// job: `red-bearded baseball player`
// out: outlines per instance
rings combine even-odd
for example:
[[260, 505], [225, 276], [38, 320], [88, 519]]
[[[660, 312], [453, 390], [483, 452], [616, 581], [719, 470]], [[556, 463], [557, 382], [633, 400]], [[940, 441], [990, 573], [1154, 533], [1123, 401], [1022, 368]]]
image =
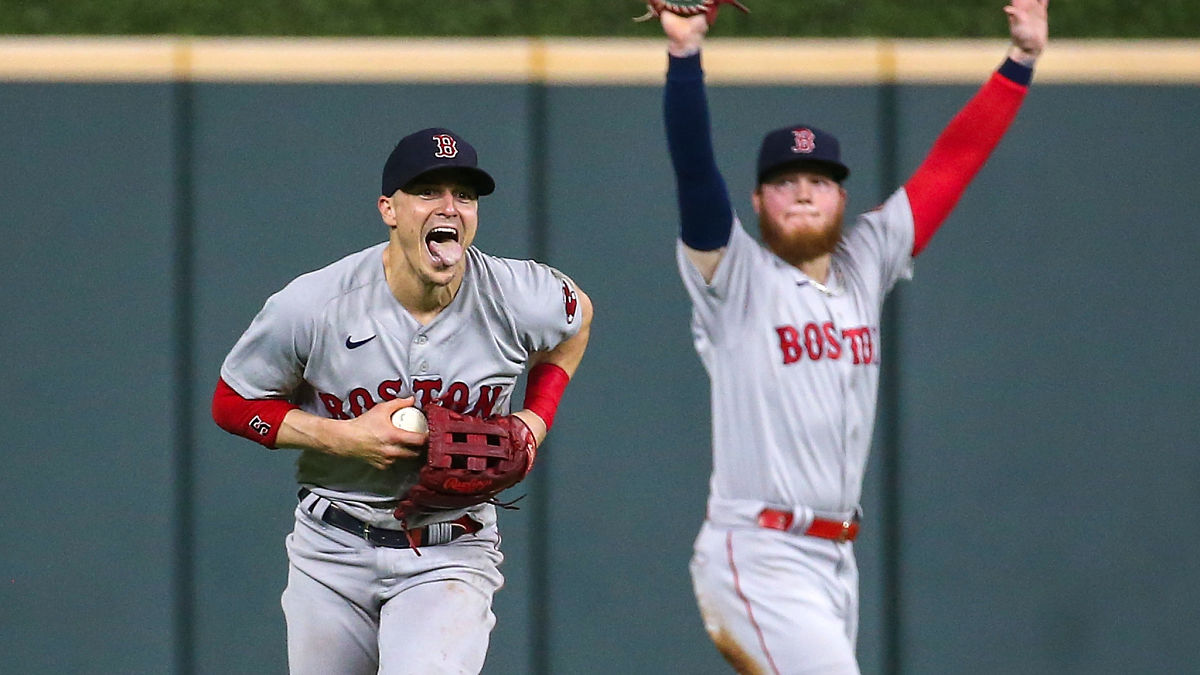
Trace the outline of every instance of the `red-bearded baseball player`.
[[875, 414], [880, 356], [880, 316], [885, 295], [899, 279], [910, 277], [913, 259], [923, 250], [1015, 117], [1031, 81], [1032, 69], [1047, 42], [1047, 0], [1013, 0], [1006, 8], [1012, 40], [1007, 59], [948, 125], [912, 177], [877, 208], [842, 229], [847, 174], [835, 136], [805, 122], [768, 132], [762, 140], [752, 201], [764, 244], [752, 238], [737, 219], [713, 156], [700, 54], [709, 16], [687, 18], [660, 12], [670, 51], [664, 105], [668, 145], [676, 177], [682, 221], [677, 264], [692, 302], [694, 345], [711, 379], [713, 464], [706, 520], [695, 542], [690, 572], [706, 630], [726, 658], [739, 672], [835, 675], [858, 672], [855, 650], [858, 616], [858, 578], [852, 543], [859, 531], [860, 496]]

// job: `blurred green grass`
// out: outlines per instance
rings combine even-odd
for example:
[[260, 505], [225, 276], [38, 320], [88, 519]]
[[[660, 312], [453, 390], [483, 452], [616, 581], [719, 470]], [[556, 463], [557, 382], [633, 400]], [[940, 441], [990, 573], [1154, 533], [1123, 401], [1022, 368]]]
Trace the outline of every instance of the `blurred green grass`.
[[[0, 34], [189, 35], [351, 36], [577, 36], [653, 37], [659, 34], [654, 23], [634, 24], [630, 19], [646, 9], [638, 0], [267, 0], [244, 2], [223, 0], [0, 0]], [[1004, 0], [951, 0], [940, 2], [915, 2], [895, 0], [745, 0], [754, 13], [746, 16], [726, 6], [712, 35], [731, 37], [1005, 37]], [[1051, 35], [1066, 38], [1200, 38], [1200, 0], [1159, 0], [1151, 3], [1122, 0], [1051, 0]]]

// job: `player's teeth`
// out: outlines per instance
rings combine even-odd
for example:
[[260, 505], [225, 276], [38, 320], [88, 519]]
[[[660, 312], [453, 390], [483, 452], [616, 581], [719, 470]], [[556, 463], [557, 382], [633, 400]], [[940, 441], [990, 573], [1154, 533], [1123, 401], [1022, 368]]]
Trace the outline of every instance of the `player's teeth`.
[[457, 240], [457, 231], [452, 228], [439, 227], [431, 230], [429, 234], [429, 238], [442, 240], [449, 239]]

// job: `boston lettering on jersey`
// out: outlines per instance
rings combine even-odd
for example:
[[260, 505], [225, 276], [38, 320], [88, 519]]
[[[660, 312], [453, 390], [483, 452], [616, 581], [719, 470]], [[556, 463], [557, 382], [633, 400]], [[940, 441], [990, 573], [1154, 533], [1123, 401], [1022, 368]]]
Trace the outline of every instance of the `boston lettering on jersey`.
[[[468, 385], [457, 380], [443, 390], [444, 384], [442, 378], [418, 378], [413, 380], [411, 390], [417, 399], [417, 406], [424, 407], [436, 403], [457, 412], [482, 417], [491, 417], [503, 388], [499, 385], [480, 385], [474, 406], [470, 405], [471, 393]], [[356, 387], [346, 394], [345, 400], [327, 392], [318, 392], [318, 396], [333, 419], [344, 420], [359, 416], [380, 402], [399, 398], [405, 388], [403, 380], [385, 380], [374, 387], [374, 396], [368, 388]]]
[[848, 346], [854, 365], [866, 365], [878, 363], [878, 356], [872, 334], [877, 331], [869, 326], [864, 326], [838, 330], [831, 321], [820, 324], [809, 322], [801, 329], [791, 325], [785, 325], [774, 328], [778, 336], [784, 365], [795, 363], [805, 357], [813, 361], [824, 358], [834, 360], [840, 359], [845, 351], [844, 346]]

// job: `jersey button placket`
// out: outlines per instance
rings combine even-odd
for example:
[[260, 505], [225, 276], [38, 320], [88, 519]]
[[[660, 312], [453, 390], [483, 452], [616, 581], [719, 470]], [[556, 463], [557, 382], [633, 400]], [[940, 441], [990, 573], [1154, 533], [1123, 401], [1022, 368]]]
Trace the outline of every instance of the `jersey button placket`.
[[[413, 339], [414, 344], [418, 347], [424, 347], [428, 342], [428, 336], [423, 333], [418, 333]], [[421, 358], [417, 365], [416, 370], [417, 374], [427, 374], [429, 367], [428, 361]], [[414, 353], [414, 358], [420, 358], [419, 354]]]

